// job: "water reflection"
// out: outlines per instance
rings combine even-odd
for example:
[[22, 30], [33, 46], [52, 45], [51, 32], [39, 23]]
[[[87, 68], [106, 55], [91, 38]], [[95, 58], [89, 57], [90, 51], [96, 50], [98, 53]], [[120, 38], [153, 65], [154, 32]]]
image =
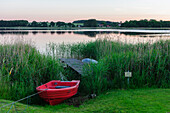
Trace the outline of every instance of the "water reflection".
[[25, 40], [30, 40], [34, 42], [37, 49], [41, 51], [41, 52], [45, 52], [46, 50], [46, 44], [53, 42], [52, 43], [60, 44], [64, 42], [65, 44], [68, 43], [74, 43], [81, 42], [94, 41], [99, 38], [110, 38], [111, 40], [120, 42], [136, 44], [137, 43], [154, 42], [160, 40], [169, 40], [170, 38], [170, 32], [165, 31], [161, 33], [160, 31], [158, 32], [154, 32], [150, 30], [150, 32], [144, 32], [145, 31], [141, 30], [143, 32], [136, 31], [133, 32], [128, 30], [107, 30], [103, 29], [105, 30], [0, 30], [0, 44], [10, 42], [10, 40], [14, 40], [21, 37], [21, 38], [25, 38]]
[[35, 36], [38, 32], [39, 31], [32, 31], [32, 32]]
[[66, 31], [62, 31], [56, 30], [58, 31], [42, 30], [44, 31], [39, 30], [31, 31], [32, 30], [25, 31], [19, 30], [15, 31], [9, 30], [3, 30], [1, 31], [0, 29], [0, 35], [4, 35], [8, 34], [15, 35], [29, 35], [30, 33], [34, 35], [41, 34], [49, 34], [53, 35], [55, 34], [60, 35], [69, 34], [73, 34], [71, 33], [78, 35], [82, 35], [87, 36], [91, 38], [96, 38], [98, 34], [99, 35], [103, 35], [106, 34], [106, 35], [110, 34], [119, 35], [132, 36], [147, 37], [156, 37], [155, 33], [156, 34], [170, 34], [170, 33], [150, 32], [134, 32], [118, 31], [104, 31], [106, 30], [102, 31], [81, 31], [83, 30], [79, 31], [70, 31], [64, 30]]
[[27, 31], [11, 31], [13, 32], [9, 31], [0, 31], [0, 35], [10, 34], [14, 34], [18, 35], [16, 34], [21, 35], [28, 35], [30, 33]]
[[151, 34], [162, 34], [160, 33], [151, 33], [139, 32], [118, 32], [118, 33], [126, 35], [138, 35]]
[[41, 31], [38, 33], [42, 33], [45, 34], [50, 32], [47, 31]]
[[68, 31], [69, 34], [73, 33], [71, 32], [73, 31]]
[[48, 30], [44, 31], [40, 31], [36, 30], [38, 31], [0, 31], [1, 36], [2, 35], [7, 34], [12, 34], [25, 35], [29, 35], [29, 33], [31, 33], [35, 35], [39, 33], [45, 34], [48, 33], [55, 34], [55, 33], [59, 34], [63, 34], [67, 33], [71, 34], [72, 33], [81, 35], [85, 35], [91, 37], [96, 37], [97, 34], [112, 34], [110, 33], [114, 34], [118, 34], [131, 35], [136, 35], [151, 34], [162, 34], [160, 33], [149, 33], [145, 32], [147, 33], [141, 32], [142, 33], [138, 32], [125, 32], [111, 31], [46, 31]]
[[78, 32], [80, 31], [75, 31], [72, 33], [80, 35], [85, 35], [89, 37], [96, 37], [97, 33], [96, 31], [84, 31]]
[[52, 31], [49, 33], [54, 34], [55, 34], [55, 31]]

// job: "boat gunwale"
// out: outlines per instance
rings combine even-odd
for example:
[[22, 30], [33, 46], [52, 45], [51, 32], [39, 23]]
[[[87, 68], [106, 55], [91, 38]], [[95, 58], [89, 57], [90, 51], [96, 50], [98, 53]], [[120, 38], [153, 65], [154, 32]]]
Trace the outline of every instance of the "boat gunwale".
[[[39, 85], [36, 89], [38, 92], [43, 91], [48, 91], [46, 90], [51, 91], [57, 91], [70, 90], [78, 87], [80, 82], [80, 80], [73, 80], [68, 82], [77, 82], [76, 85], [66, 88], [57, 89], [53, 89], [43, 88], [44, 89], [40, 88], [42, 89], [38, 88], [40, 87]], [[47, 82], [49, 83], [53, 81], [59, 81], [62, 82], [59, 80], [53, 80], [49, 82]], [[42, 85], [40, 86], [42, 86], [46, 84], [48, 84], [46, 83]]]

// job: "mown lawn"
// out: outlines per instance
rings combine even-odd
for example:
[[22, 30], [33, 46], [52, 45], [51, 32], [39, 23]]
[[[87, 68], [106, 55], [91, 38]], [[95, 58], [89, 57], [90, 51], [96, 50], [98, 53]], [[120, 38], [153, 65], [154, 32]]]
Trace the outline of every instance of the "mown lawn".
[[[53, 106], [45, 105], [47, 106], [30, 106], [28, 107], [26, 112], [33, 113], [48, 113], [67, 112], [75, 113], [78, 112], [92, 112], [96, 113], [100, 112], [110, 113], [114, 112], [118, 113], [127, 112], [132, 113], [136, 112], [143, 113], [147, 112], [148, 113], [169, 113], [170, 111], [170, 89], [138, 89], [134, 90], [130, 89], [132, 90], [113, 90], [106, 92], [102, 95], [98, 96], [94, 99], [89, 100], [79, 107], [75, 107], [64, 104]], [[19, 112], [21, 112], [25, 109], [25, 105], [23, 104], [17, 103], [16, 106]], [[4, 106], [2, 105], [12, 102], [0, 99], [0, 106]], [[9, 106], [5, 108], [1, 108], [1, 112], [7, 112], [10, 107], [11, 106]], [[14, 106], [11, 110], [11, 112], [15, 112]]]

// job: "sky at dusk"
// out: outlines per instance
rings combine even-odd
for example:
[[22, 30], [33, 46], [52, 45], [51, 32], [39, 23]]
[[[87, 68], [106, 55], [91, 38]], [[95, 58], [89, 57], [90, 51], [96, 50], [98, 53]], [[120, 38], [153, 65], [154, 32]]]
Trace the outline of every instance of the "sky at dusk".
[[170, 5], [170, 0], [0, 0], [0, 20], [17, 20], [22, 19], [30, 21], [36, 20], [37, 21], [60, 21], [71, 22], [75, 20], [86, 19], [96, 19], [100, 20], [117, 21], [133, 20], [146, 19], [168, 20], [170, 20], [170, 10], [169, 3]]

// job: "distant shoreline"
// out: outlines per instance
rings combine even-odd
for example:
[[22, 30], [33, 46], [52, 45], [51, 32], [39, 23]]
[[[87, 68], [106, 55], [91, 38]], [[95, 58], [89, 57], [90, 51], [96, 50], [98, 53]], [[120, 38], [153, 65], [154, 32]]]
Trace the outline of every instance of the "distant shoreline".
[[164, 27], [166, 28], [162, 27], [160, 28], [146, 27], [69, 27], [71, 28], [67, 27], [0, 27], [0, 30], [73, 30], [88, 29], [130, 29], [134, 30], [132, 29], [148, 30], [170, 30], [170, 27]]

